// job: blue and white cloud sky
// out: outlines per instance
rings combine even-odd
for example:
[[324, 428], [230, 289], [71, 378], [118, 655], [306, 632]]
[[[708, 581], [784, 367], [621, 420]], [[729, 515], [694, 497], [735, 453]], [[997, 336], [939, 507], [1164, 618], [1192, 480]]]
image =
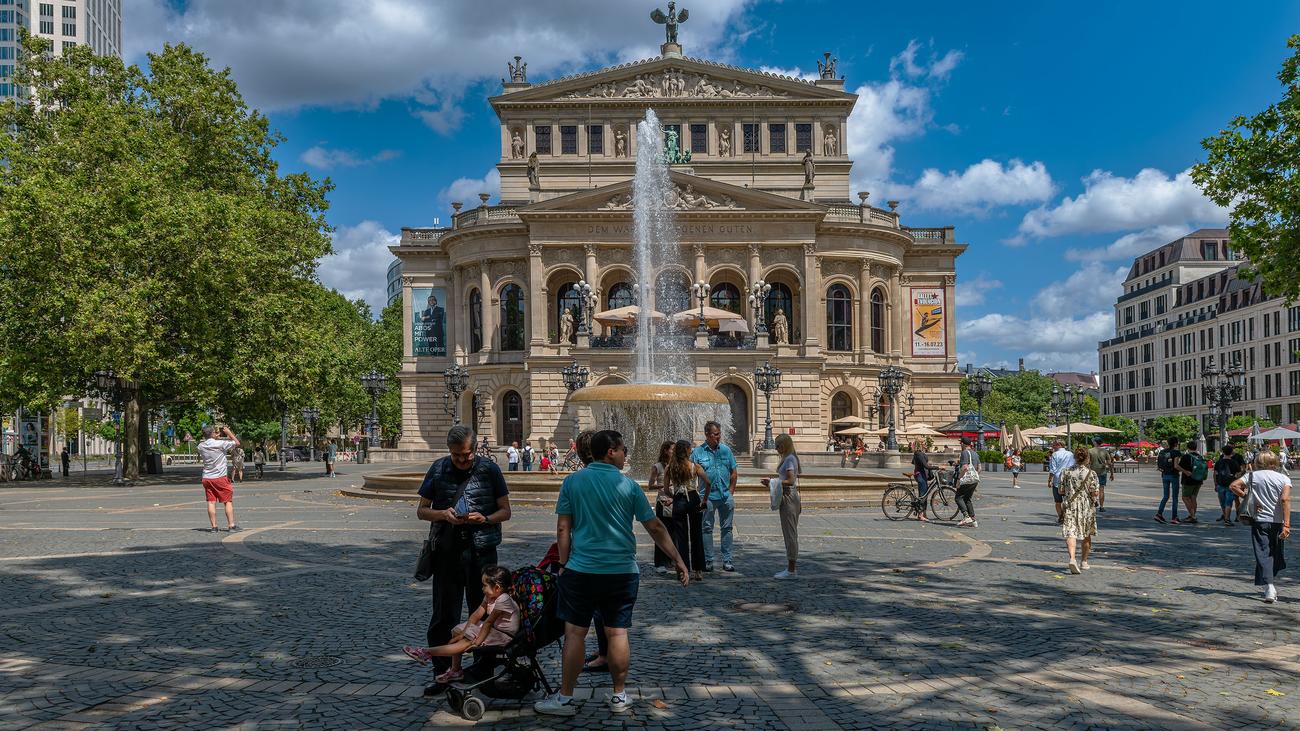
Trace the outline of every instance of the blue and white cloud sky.
[[[1238, 114], [1254, 113], [1281, 96], [1275, 76], [1286, 53], [1286, 34], [1300, 30], [1300, 3], [1250, 3], [1238, 6], [1195, 0], [1155, 3], [934, 2], [873, 5], [853, 2], [746, 0], [681, 1], [692, 15], [679, 34], [688, 55], [797, 75], [812, 75], [823, 50], [838, 55], [847, 87], [860, 95], [847, 137], [854, 164], [854, 190], [870, 190], [874, 202], [896, 197], [910, 226], [953, 225], [970, 248], [957, 264], [960, 361], [1044, 368], [1094, 370], [1096, 341], [1111, 334], [1111, 307], [1132, 256], [1198, 227], [1225, 225], [1227, 213], [1201, 197], [1185, 171], [1203, 156], [1198, 142]], [[533, 82], [655, 55], [663, 32], [648, 19], [652, 0], [474, 0], [125, 0], [124, 34], [130, 61], [169, 42], [188, 42], [231, 70], [245, 95], [288, 138], [277, 154], [284, 167], [330, 177], [337, 185], [330, 212], [337, 252], [322, 262], [321, 279], [348, 295], [382, 306], [389, 246], [400, 228], [448, 221], [448, 203], [495, 191], [498, 142], [487, 97], [497, 92], [509, 58], [524, 55]]]

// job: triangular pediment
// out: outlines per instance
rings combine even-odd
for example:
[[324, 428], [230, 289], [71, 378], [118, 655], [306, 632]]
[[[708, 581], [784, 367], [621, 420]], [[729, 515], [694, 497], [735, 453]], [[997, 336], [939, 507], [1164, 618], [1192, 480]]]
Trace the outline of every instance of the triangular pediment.
[[632, 101], [658, 103], [694, 102], [831, 100], [852, 101], [856, 96], [836, 88], [821, 86], [796, 78], [691, 58], [658, 57], [538, 84], [529, 88], [491, 98], [493, 106], [523, 103], [611, 103]]
[[[681, 171], [669, 170], [669, 177], [673, 184], [668, 195], [668, 204], [679, 212], [779, 212], [820, 214], [827, 210], [819, 205], [767, 192], [733, 185], [697, 176]], [[577, 192], [527, 205], [518, 209], [522, 219], [531, 213], [553, 213], [632, 212], [632, 181], [628, 180], [586, 191]]]

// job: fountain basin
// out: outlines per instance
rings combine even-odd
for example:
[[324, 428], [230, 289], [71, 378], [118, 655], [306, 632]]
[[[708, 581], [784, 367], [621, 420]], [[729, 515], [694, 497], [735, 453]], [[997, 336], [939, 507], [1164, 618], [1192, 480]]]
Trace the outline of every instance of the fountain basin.
[[634, 384], [613, 384], [589, 386], [578, 390], [569, 398], [571, 402], [588, 404], [606, 402], [682, 402], [696, 404], [711, 404], [727, 406], [729, 401], [718, 391], [705, 386], [659, 383], [638, 383]]

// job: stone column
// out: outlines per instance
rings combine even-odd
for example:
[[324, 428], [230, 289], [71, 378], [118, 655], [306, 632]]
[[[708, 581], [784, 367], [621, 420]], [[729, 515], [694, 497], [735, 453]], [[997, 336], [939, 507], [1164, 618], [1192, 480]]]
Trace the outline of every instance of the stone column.
[[452, 271], [452, 279], [451, 290], [447, 297], [448, 302], [444, 303], [447, 313], [449, 311], [447, 340], [452, 347], [448, 347], [448, 352], [454, 359], [458, 359], [465, 354], [468, 343], [468, 327], [465, 319], [467, 311], [466, 299], [464, 293], [463, 270], [459, 267], [455, 267]]
[[495, 295], [491, 287], [490, 268], [490, 263], [485, 261], [480, 264], [480, 281], [481, 297], [483, 310], [482, 315], [483, 345], [481, 353], [487, 354], [494, 350], [494, 344], [497, 332], [496, 323], [498, 312]]
[[741, 293], [741, 298], [748, 310], [747, 317], [752, 333], [758, 333], [758, 322], [753, 309], [748, 306], [749, 288], [756, 284], [761, 277], [760, 245], [752, 242], [748, 247], [748, 280], [746, 284], [746, 290]]
[[403, 357], [405, 362], [413, 364], [413, 339], [412, 334], [413, 312], [412, 293], [413, 277], [402, 275], [401, 280], [403, 291], [403, 312], [402, 316], [403, 328]]
[[597, 265], [596, 248], [595, 244], [584, 244], [585, 261], [584, 265], [585, 281], [594, 288], [598, 286], [597, 278], [599, 273]]
[[902, 277], [898, 268], [892, 270], [890, 281], [890, 297], [887, 320], [889, 327], [886, 336], [892, 354], [896, 359], [912, 353], [909, 340], [910, 328], [908, 319], [910, 315], [910, 293], [907, 286], [911, 282], [910, 277]]
[[861, 298], [859, 311], [860, 327], [861, 334], [859, 340], [861, 350], [865, 353], [871, 353], [871, 264], [869, 260], [863, 258], [860, 262], [859, 279], [859, 289]]
[[944, 303], [945, 313], [944, 311], [946, 333], [945, 338], [945, 361], [955, 359], [956, 337], [955, 306], [955, 290], [956, 274], [945, 275], [943, 282], [945, 299]]
[[530, 351], [535, 351], [548, 341], [548, 331], [549, 293], [546, 292], [541, 254], [542, 248], [540, 244], [528, 244], [529, 257], [529, 278], [528, 291], [534, 295], [530, 298], [529, 316], [531, 333], [529, 341]]
[[[701, 244], [693, 244], [692, 249], [694, 260], [694, 280], [692, 284], [701, 281], [706, 281], [707, 267], [705, 260], [705, 247]], [[692, 295], [693, 304], [695, 299]], [[665, 313], [670, 315], [673, 313]]]
[[819, 257], [815, 255], [816, 245], [808, 242], [804, 247], [804, 278], [802, 290], [803, 308], [802, 325], [805, 355], [814, 356], [819, 355], [821, 337], [825, 331], [825, 304], [823, 300], [822, 281], [820, 268], [821, 264]]

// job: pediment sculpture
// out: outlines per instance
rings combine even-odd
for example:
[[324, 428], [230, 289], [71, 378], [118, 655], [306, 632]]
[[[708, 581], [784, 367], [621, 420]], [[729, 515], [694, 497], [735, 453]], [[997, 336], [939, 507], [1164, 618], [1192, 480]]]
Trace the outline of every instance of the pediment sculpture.
[[668, 69], [661, 72], [637, 75], [629, 80], [604, 82], [582, 90], [571, 91], [559, 98], [566, 99], [662, 98], [786, 98], [790, 95], [761, 84], [745, 84], [735, 80], [713, 79], [705, 74], [690, 73], [677, 69]]
[[[677, 184], [667, 192], [666, 207], [678, 210], [738, 210], [742, 208], [734, 199], [726, 195], [713, 196], [695, 191], [692, 184]], [[633, 206], [633, 201], [630, 193], [612, 195], [600, 209], [605, 210], [630, 210]]]

